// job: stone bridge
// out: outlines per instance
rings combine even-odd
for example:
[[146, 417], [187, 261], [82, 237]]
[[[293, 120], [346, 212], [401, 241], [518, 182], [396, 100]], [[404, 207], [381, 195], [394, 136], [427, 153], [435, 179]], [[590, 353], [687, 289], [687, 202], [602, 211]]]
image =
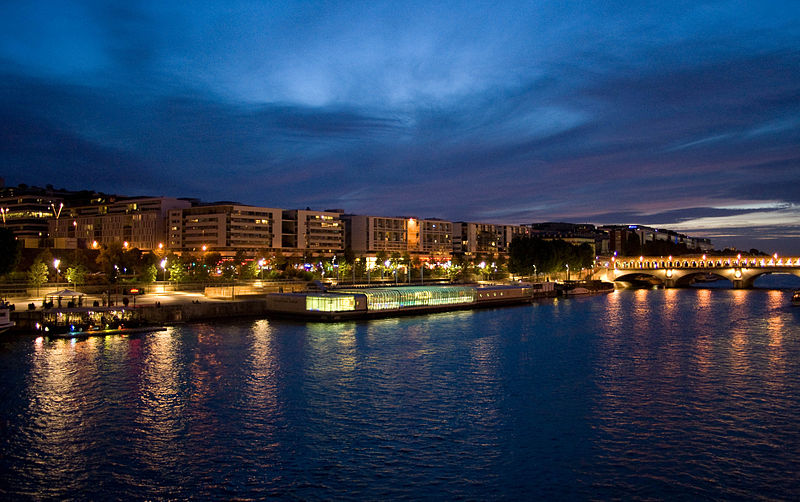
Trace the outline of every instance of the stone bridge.
[[761, 275], [779, 273], [800, 276], [800, 257], [779, 257], [775, 255], [768, 257], [717, 256], [699, 256], [659, 257], [641, 256], [603, 259], [598, 262], [592, 278], [612, 282], [639, 279], [656, 278], [666, 287], [676, 287], [687, 286], [700, 277], [711, 275], [730, 280], [736, 289], [751, 288], [755, 280]]

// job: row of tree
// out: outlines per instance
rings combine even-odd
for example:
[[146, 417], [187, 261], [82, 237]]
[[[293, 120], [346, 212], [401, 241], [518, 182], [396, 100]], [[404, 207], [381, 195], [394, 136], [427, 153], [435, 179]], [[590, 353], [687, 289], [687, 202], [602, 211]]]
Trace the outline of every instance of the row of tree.
[[594, 260], [592, 247], [586, 243], [576, 246], [561, 240], [545, 240], [540, 238], [528, 236], [519, 236], [514, 238], [510, 245], [509, 252], [509, 262], [508, 267], [510, 272], [520, 275], [543, 274], [554, 274], [564, 272], [568, 269], [577, 272], [584, 268], [590, 268]]

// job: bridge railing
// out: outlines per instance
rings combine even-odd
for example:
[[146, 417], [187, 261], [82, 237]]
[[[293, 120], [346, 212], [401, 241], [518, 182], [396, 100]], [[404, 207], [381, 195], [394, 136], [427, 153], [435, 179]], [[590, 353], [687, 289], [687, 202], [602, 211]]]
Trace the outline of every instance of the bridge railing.
[[619, 259], [613, 258], [602, 263], [608, 268], [632, 270], [653, 269], [689, 269], [738, 268], [795, 268], [800, 267], [800, 257], [705, 257], [642, 257], [636, 258], [623, 258]]

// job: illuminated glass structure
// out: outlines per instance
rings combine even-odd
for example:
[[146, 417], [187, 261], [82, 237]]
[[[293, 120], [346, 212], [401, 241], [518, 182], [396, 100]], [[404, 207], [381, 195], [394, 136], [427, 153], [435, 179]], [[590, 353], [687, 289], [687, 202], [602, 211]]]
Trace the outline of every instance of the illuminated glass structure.
[[474, 287], [458, 286], [432, 286], [428, 287], [422, 286], [415, 287], [383, 288], [348, 289], [337, 290], [337, 293], [361, 294], [367, 297], [367, 310], [379, 310], [400, 309], [409, 307], [451, 305], [473, 303], [476, 296], [476, 291]]
[[355, 297], [352, 295], [326, 294], [310, 294], [306, 296], [306, 311], [334, 312], [354, 311], [356, 304]]

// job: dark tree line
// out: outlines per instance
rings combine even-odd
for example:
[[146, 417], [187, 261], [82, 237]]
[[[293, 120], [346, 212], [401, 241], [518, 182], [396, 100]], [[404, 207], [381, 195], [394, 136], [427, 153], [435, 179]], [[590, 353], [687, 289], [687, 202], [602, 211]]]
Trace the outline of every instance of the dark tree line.
[[591, 267], [594, 258], [592, 248], [589, 244], [573, 245], [561, 240], [545, 240], [535, 237], [521, 236], [514, 238], [510, 245], [509, 252], [509, 272], [521, 275], [529, 275], [533, 273], [535, 267], [537, 273], [551, 274], [566, 271], [566, 264], [574, 271]]
[[21, 246], [19, 244], [15, 239], [12, 231], [5, 228], [0, 228], [0, 276], [13, 270], [19, 261], [20, 257]]
[[620, 254], [623, 256], [638, 256], [642, 255], [649, 256], [666, 256], [670, 255], [677, 256], [694, 253], [696, 250], [690, 250], [685, 243], [677, 243], [670, 241], [662, 240], [658, 240], [646, 242], [642, 245], [638, 235], [634, 234], [629, 234], [624, 244]]

